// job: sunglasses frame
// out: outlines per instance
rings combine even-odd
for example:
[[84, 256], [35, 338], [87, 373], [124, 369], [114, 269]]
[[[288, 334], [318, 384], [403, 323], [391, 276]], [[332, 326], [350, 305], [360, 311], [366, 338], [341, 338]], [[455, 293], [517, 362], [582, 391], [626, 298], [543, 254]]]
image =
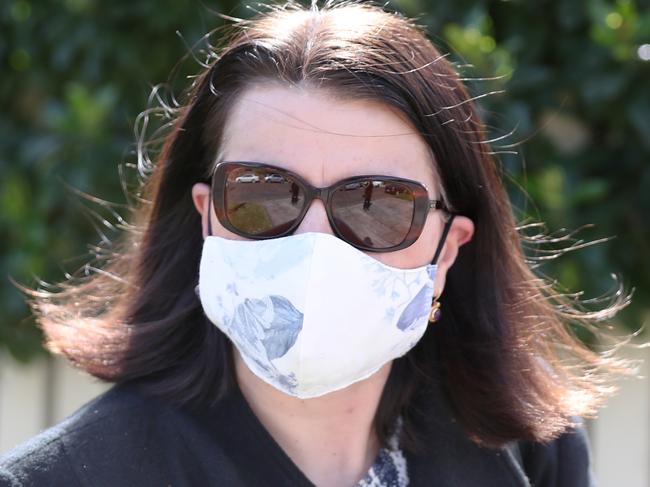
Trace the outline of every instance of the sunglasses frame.
[[[375, 175], [362, 175], [349, 177], [338, 181], [327, 187], [318, 188], [307, 182], [304, 178], [289, 170], [269, 164], [250, 161], [221, 161], [217, 165], [211, 179], [211, 190], [213, 203], [218, 220], [228, 230], [240, 236], [255, 240], [259, 240], [277, 238], [289, 235], [300, 225], [314, 199], [320, 198], [325, 207], [329, 223], [335, 235], [358, 249], [371, 252], [389, 252], [403, 249], [413, 244], [419, 237], [423, 229], [429, 210], [442, 210], [448, 213], [450, 212], [441, 200], [429, 199], [427, 188], [422, 183], [412, 180], [393, 176]], [[399, 244], [389, 247], [379, 248], [366, 246], [351, 242], [338, 227], [334, 219], [331, 206], [332, 196], [340, 187], [362, 180], [371, 179], [379, 181], [394, 181], [409, 188], [412, 192], [414, 205], [412, 220], [406, 236]], [[236, 228], [230, 221], [227, 215], [225, 199], [225, 184], [231, 172], [242, 167], [250, 169], [263, 168], [288, 176], [295, 180], [304, 192], [304, 202], [299, 214], [292, 225], [281, 234], [270, 236], [249, 235]]]

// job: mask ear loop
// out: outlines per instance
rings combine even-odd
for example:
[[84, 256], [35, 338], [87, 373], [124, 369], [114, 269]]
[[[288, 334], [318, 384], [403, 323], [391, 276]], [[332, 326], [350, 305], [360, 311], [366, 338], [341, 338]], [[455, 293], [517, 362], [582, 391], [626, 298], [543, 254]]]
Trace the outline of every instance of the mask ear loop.
[[[441, 253], [448, 234], [455, 216], [454, 214], [451, 214], [450, 217], [445, 224], [442, 234], [433, 258], [431, 264], [435, 266]], [[439, 296], [436, 296], [434, 292], [431, 308], [428, 319], [430, 324], [434, 323], [440, 320], [441, 316], [441, 305], [438, 300]]]
[[212, 204], [211, 202], [209, 207], [208, 214], [208, 236], [212, 236], [211, 219], [211, 212]]

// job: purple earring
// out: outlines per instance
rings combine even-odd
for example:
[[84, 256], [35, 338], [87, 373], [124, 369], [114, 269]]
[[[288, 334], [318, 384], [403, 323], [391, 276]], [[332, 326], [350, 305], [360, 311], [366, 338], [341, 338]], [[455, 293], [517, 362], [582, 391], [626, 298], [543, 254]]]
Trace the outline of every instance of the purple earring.
[[439, 301], [437, 296], [434, 296], [432, 303], [431, 309], [429, 315], [429, 323], [434, 323], [440, 320], [441, 316], [441, 305]]
[[[436, 265], [438, 259], [442, 251], [444, 242], [451, 227], [453, 221], [455, 217], [455, 214], [451, 213], [449, 218], [446, 222], [439, 242], [432, 261], [431, 264]], [[441, 305], [438, 301], [439, 296], [436, 296], [434, 292], [431, 308], [428, 319], [429, 319], [429, 324], [431, 324], [439, 321], [441, 317]]]

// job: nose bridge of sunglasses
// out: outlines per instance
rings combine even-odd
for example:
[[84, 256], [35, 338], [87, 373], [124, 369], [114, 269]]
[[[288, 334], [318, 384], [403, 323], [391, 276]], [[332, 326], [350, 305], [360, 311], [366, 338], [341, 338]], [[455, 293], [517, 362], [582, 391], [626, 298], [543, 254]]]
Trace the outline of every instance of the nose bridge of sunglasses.
[[322, 194], [323, 200], [317, 197], [312, 199], [308, 204], [303, 218], [296, 229], [295, 233], [314, 232], [334, 234], [334, 232], [329, 221], [325, 205], [325, 198]]

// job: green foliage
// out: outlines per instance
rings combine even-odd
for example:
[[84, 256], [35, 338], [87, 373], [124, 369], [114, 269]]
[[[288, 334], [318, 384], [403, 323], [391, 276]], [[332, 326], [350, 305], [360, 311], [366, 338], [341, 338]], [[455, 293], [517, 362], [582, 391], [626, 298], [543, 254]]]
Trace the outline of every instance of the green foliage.
[[[522, 220], [530, 217], [546, 221], [550, 230], [575, 229], [591, 223], [596, 226], [579, 234], [585, 240], [614, 235], [615, 239], [565, 255], [541, 269], [569, 289], [584, 289], [590, 298], [612, 289], [611, 272], [622, 274], [625, 283], [637, 288], [633, 304], [621, 317], [629, 329], [638, 328], [650, 305], [650, 247], [649, 243], [650, 185], [650, 62], [640, 60], [640, 46], [650, 42], [650, 9], [640, 0], [593, 0], [526, 2], [522, 0], [458, 1], [400, 0], [392, 5], [427, 25], [434, 41], [459, 64], [465, 77], [487, 79], [467, 82], [473, 94], [495, 93], [478, 99], [493, 139], [515, 132], [493, 144], [509, 180], [512, 197]], [[222, 23], [211, 11], [246, 17], [254, 11], [234, 2], [177, 2], [170, 0], [101, 3], [95, 0], [8, 0], [0, 5], [0, 61], [2, 68], [0, 127], [0, 227], [0, 270], [4, 283], [0, 290], [3, 318], [0, 322], [0, 340], [16, 357], [26, 359], [40, 351], [41, 336], [29, 319], [22, 295], [8, 280], [8, 276], [29, 285], [36, 285], [36, 277], [55, 283], [87, 261], [87, 243], [95, 243], [106, 230], [98, 206], [86, 206], [66, 186], [115, 202], [124, 202], [117, 169], [119, 162], [135, 160], [133, 131], [136, 116], [146, 107], [151, 85], [166, 81], [173, 66], [202, 35]], [[185, 62], [176, 77], [175, 93], [199, 67], [193, 62]]]
[[578, 229], [586, 225], [594, 226], [577, 233], [576, 238], [588, 241], [608, 237], [612, 240], [569, 253], [542, 267], [543, 272], [558, 279], [561, 286], [571, 290], [584, 290], [586, 298], [596, 298], [617, 288], [610, 273], [621, 275], [625, 285], [636, 288], [632, 305], [619, 318], [628, 329], [636, 330], [647, 317], [650, 298], [650, 98], [650, 62], [642, 60], [640, 46], [650, 42], [650, 11], [648, 3], [629, 1], [578, 0], [574, 1], [525, 2], [521, 1], [397, 2], [410, 15], [426, 11], [420, 22], [428, 26], [443, 51], [450, 51], [457, 62], [472, 65], [461, 70], [467, 78], [497, 78], [468, 83], [474, 96], [495, 92], [479, 100], [491, 137], [496, 140], [494, 148], [511, 182], [509, 189], [520, 220], [545, 220], [550, 231]]

